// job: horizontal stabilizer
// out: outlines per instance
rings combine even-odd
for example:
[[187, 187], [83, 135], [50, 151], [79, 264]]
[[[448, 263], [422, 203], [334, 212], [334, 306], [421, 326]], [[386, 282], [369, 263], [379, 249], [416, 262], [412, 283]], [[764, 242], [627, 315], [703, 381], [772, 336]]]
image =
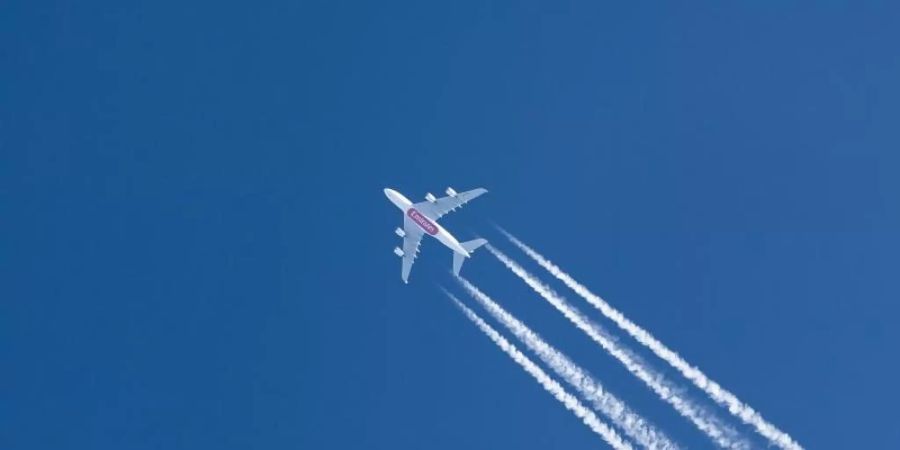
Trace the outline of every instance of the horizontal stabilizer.
[[[487, 239], [475, 239], [459, 244], [470, 254], [480, 247], [487, 243]], [[453, 254], [453, 271], [454, 275], [459, 276], [462, 265], [467, 255], [455, 252]]]

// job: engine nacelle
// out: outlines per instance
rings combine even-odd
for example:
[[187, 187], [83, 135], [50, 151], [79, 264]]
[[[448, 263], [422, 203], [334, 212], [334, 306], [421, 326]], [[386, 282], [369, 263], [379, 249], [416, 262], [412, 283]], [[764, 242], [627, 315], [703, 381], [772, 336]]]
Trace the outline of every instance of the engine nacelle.
[[406, 234], [403, 229], [402, 229], [398, 227], [398, 228], [395, 229], [395, 233], [400, 237], [402, 238], [406, 236]]
[[429, 193], [426, 194], [425, 198], [428, 202], [435, 203], [437, 199], [436, 198], [434, 195], [429, 192]]
[[456, 197], [458, 193], [453, 189], [450, 187], [449, 186], [446, 190], [446, 194], [449, 196], [454, 197]]
[[405, 254], [399, 247], [395, 247], [394, 249], [394, 253], [399, 257], [403, 257]]

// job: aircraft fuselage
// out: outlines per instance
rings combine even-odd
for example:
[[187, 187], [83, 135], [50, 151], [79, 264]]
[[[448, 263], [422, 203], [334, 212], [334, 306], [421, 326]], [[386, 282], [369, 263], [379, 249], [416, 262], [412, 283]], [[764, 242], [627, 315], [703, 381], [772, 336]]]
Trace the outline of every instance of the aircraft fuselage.
[[384, 190], [385, 194], [390, 201], [402, 211], [420, 228], [427, 234], [432, 236], [449, 248], [455, 252], [468, 257], [469, 253], [461, 245], [457, 239], [433, 219], [428, 217], [416, 209], [411, 201], [397, 191], [388, 188]]

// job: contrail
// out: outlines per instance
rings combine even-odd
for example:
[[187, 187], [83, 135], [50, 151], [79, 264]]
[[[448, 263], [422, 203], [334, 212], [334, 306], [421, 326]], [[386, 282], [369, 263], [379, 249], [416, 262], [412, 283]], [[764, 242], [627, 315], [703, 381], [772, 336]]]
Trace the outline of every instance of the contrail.
[[615, 449], [624, 450], [632, 450], [631, 445], [621, 437], [618, 433], [603, 422], [588, 408], [583, 405], [576, 397], [569, 393], [557, 382], [507, 340], [473, 311], [467, 307], [447, 291], [448, 295], [468, 318], [502, 350], [532, 376], [550, 393], [568, 409], [578, 417], [593, 431], [600, 436]]
[[608, 318], [646, 347], [677, 370], [711, 398], [745, 423], [755, 428], [757, 432], [774, 444], [784, 449], [799, 450], [803, 448], [792, 437], [764, 419], [761, 415], [730, 392], [706, 376], [702, 371], [691, 365], [678, 354], [659, 341], [651, 334], [630, 320], [600, 297], [590, 291], [554, 264], [511, 234], [499, 227], [497, 228], [515, 245], [550, 273], [586, 300]]
[[493, 317], [508, 329], [558, 375], [571, 385], [593, 404], [594, 408], [608, 417], [630, 437], [646, 448], [669, 450], [679, 447], [647, 422], [611, 393], [605, 391], [602, 385], [591, 377], [592, 376], [562, 353], [550, 345], [539, 335], [533, 331], [472, 284], [467, 279], [457, 278], [469, 294], [479, 302]]
[[626, 369], [647, 385], [650, 389], [703, 432], [720, 447], [731, 449], [747, 449], [750, 445], [736, 431], [723, 424], [712, 414], [681, 395], [673, 385], [660, 373], [651, 369], [629, 350], [623, 348], [598, 325], [585, 316], [563, 298], [500, 251], [488, 244], [487, 249], [509, 269], [552, 305], [581, 330], [611, 355], [622, 363]]

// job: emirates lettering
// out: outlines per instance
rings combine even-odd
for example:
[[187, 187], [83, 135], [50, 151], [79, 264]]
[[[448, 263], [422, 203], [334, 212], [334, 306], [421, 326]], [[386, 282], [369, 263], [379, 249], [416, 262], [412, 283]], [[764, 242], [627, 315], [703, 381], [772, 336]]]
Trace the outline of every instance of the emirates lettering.
[[438, 233], [438, 229], [436, 225], [431, 222], [423, 215], [414, 208], [410, 208], [407, 213], [410, 218], [425, 231], [431, 235], [434, 235]]

